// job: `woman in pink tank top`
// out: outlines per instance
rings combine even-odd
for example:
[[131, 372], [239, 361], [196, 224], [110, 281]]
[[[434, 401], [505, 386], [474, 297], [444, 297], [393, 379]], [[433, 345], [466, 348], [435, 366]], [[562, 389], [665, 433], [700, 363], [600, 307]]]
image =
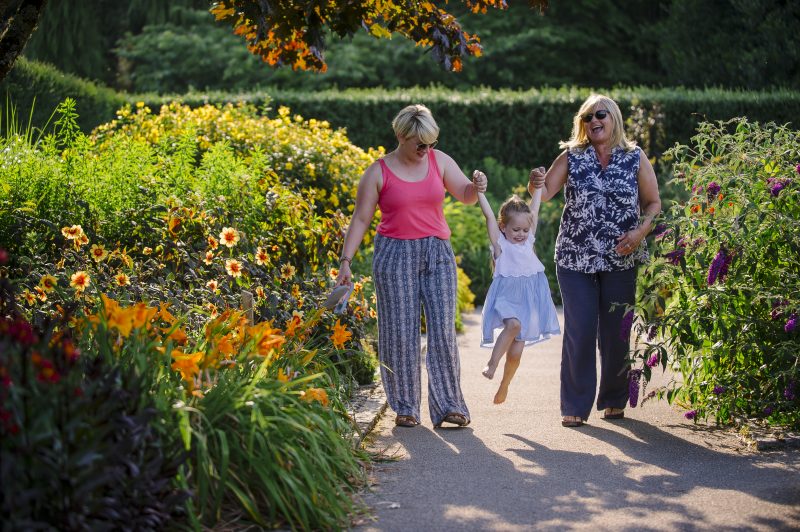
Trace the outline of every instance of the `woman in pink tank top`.
[[477, 193], [486, 191], [486, 177], [479, 173], [471, 183], [451, 157], [435, 148], [439, 129], [428, 108], [422, 105], [410, 105], [399, 112], [392, 123], [398, 144], [394, 150], [368, 167], [360, 179], [353, 216], [344, 240], [337, 285], [352, 283], [351, 262], [378, 208], [382, 214], [377, 230], [372, 267], [378, 305], [379, 357], [381, 364], [381, 374], [389, 405], [397, 414], [395, 422], [398, 426], [412, 427], [420, 424], [421, 382], [421, 307], [424, 311], [428, 336], [427, 360], [429, 413], [434, 428], [445, 422], [465, 427], [471, 420], [460, 386], [460, 366], [455, 328], [456, 292], [457, 288], [455, 259], [449, 242], [450, 232], [443, 213], [443, 202], [447, 191], [460, 202], [471, 204], [477, 202]]

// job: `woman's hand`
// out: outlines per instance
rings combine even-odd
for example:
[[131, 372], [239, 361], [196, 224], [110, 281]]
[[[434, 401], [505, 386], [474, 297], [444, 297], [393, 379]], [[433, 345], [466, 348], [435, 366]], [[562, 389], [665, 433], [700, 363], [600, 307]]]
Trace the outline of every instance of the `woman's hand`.
[[352, 281], [352, 274], [349, 260], [344, 260], [340, 265], [340, 266], [336, 281], [336, 286], [343, 285], [350, 285]]
[[641, 242], [645, 237], [641, 228], [638, 228], [627, 232], [617, 238], [617, 243], [615, 250], [618, 254], [623, 256], [628, 255], [637, 250]]
[[534, 189], [538, 189], [543, 187], [545, 183], [546, 169], [543, 167], [539, 167], [532, 169], [529, 175], [529, 180], [528, 189], [531, 194], [533, 194]]
[[485, 193], [487, 189], [488, 185], [488, 180], [485, 174], [479, 170], [474, 170], [472, 177], [472, 181], [476, 191], [479, 193]]

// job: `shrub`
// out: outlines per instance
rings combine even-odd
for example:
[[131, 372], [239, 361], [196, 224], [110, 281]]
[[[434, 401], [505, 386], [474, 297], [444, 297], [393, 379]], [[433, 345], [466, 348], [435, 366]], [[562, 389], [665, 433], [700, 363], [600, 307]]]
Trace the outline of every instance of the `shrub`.
[[656, 238], [656, 259], [643, 272], [637, 307], [637, 336], [641, 341], [633, 355], [641, 362], [646, 384], [654, 368], [673, 366], [681, 372], [682, 380], [665, 390], [654, 391], [691, 409], [687, 417], [697, 419], [713, 416], [718, 423], [728, 423], [740, 418], [758, 418], [797, 429], [800, 425], [800, 396], [797, 392], [800, 345], [796, 320], [800, 310], [800, 234], [796, 228], [800, 215], [800, 164], [800, 143], [797, 131], [773, 124], [761, 125], [742, 118], [733, 121], [701, 124], [690, 146], [677, 146], [667, 154], [675, 159], [676, 181], [685, 187], [689, 200], [674, 204]]

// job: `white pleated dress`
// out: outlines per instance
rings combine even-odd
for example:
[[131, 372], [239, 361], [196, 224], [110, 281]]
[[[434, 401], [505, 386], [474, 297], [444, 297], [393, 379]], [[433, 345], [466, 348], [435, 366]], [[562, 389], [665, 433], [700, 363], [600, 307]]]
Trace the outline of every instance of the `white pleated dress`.
[[502, 251], [496, 260], [493, 280], [486, 297], [482, 313], [482, 330], [481, 347], [492, 347], [504, 326], [503, 319], [516, 318], [521, 322], [521, 330], [516, 339], [525, 342], [526, 346], [548, 339], [554, 334], [560, 334], [560, 327], [543, 265], [534, 252], [535, 237], [530, 233], [525, 243], [513, 244], [501, 233], [498, 243]]

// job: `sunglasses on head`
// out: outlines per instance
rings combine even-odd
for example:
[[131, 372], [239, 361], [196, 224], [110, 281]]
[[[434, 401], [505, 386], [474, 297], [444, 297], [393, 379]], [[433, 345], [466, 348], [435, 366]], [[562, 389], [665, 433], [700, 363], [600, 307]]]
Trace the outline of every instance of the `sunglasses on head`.
[[608, 110], [599, 110], [595, 112], [583, 115], [582, 118], [583, 122], [588, 123], [596, 116], [598, 120], [603, 120], [608, 116], [609, 112]]
[[438, 144], [438, 140], [436, 140], [429, 144], [423, 143], [418, 143], [416, 146], [416, 151], [420, 152], [425, 150], [428, 149], [433, 149]]

